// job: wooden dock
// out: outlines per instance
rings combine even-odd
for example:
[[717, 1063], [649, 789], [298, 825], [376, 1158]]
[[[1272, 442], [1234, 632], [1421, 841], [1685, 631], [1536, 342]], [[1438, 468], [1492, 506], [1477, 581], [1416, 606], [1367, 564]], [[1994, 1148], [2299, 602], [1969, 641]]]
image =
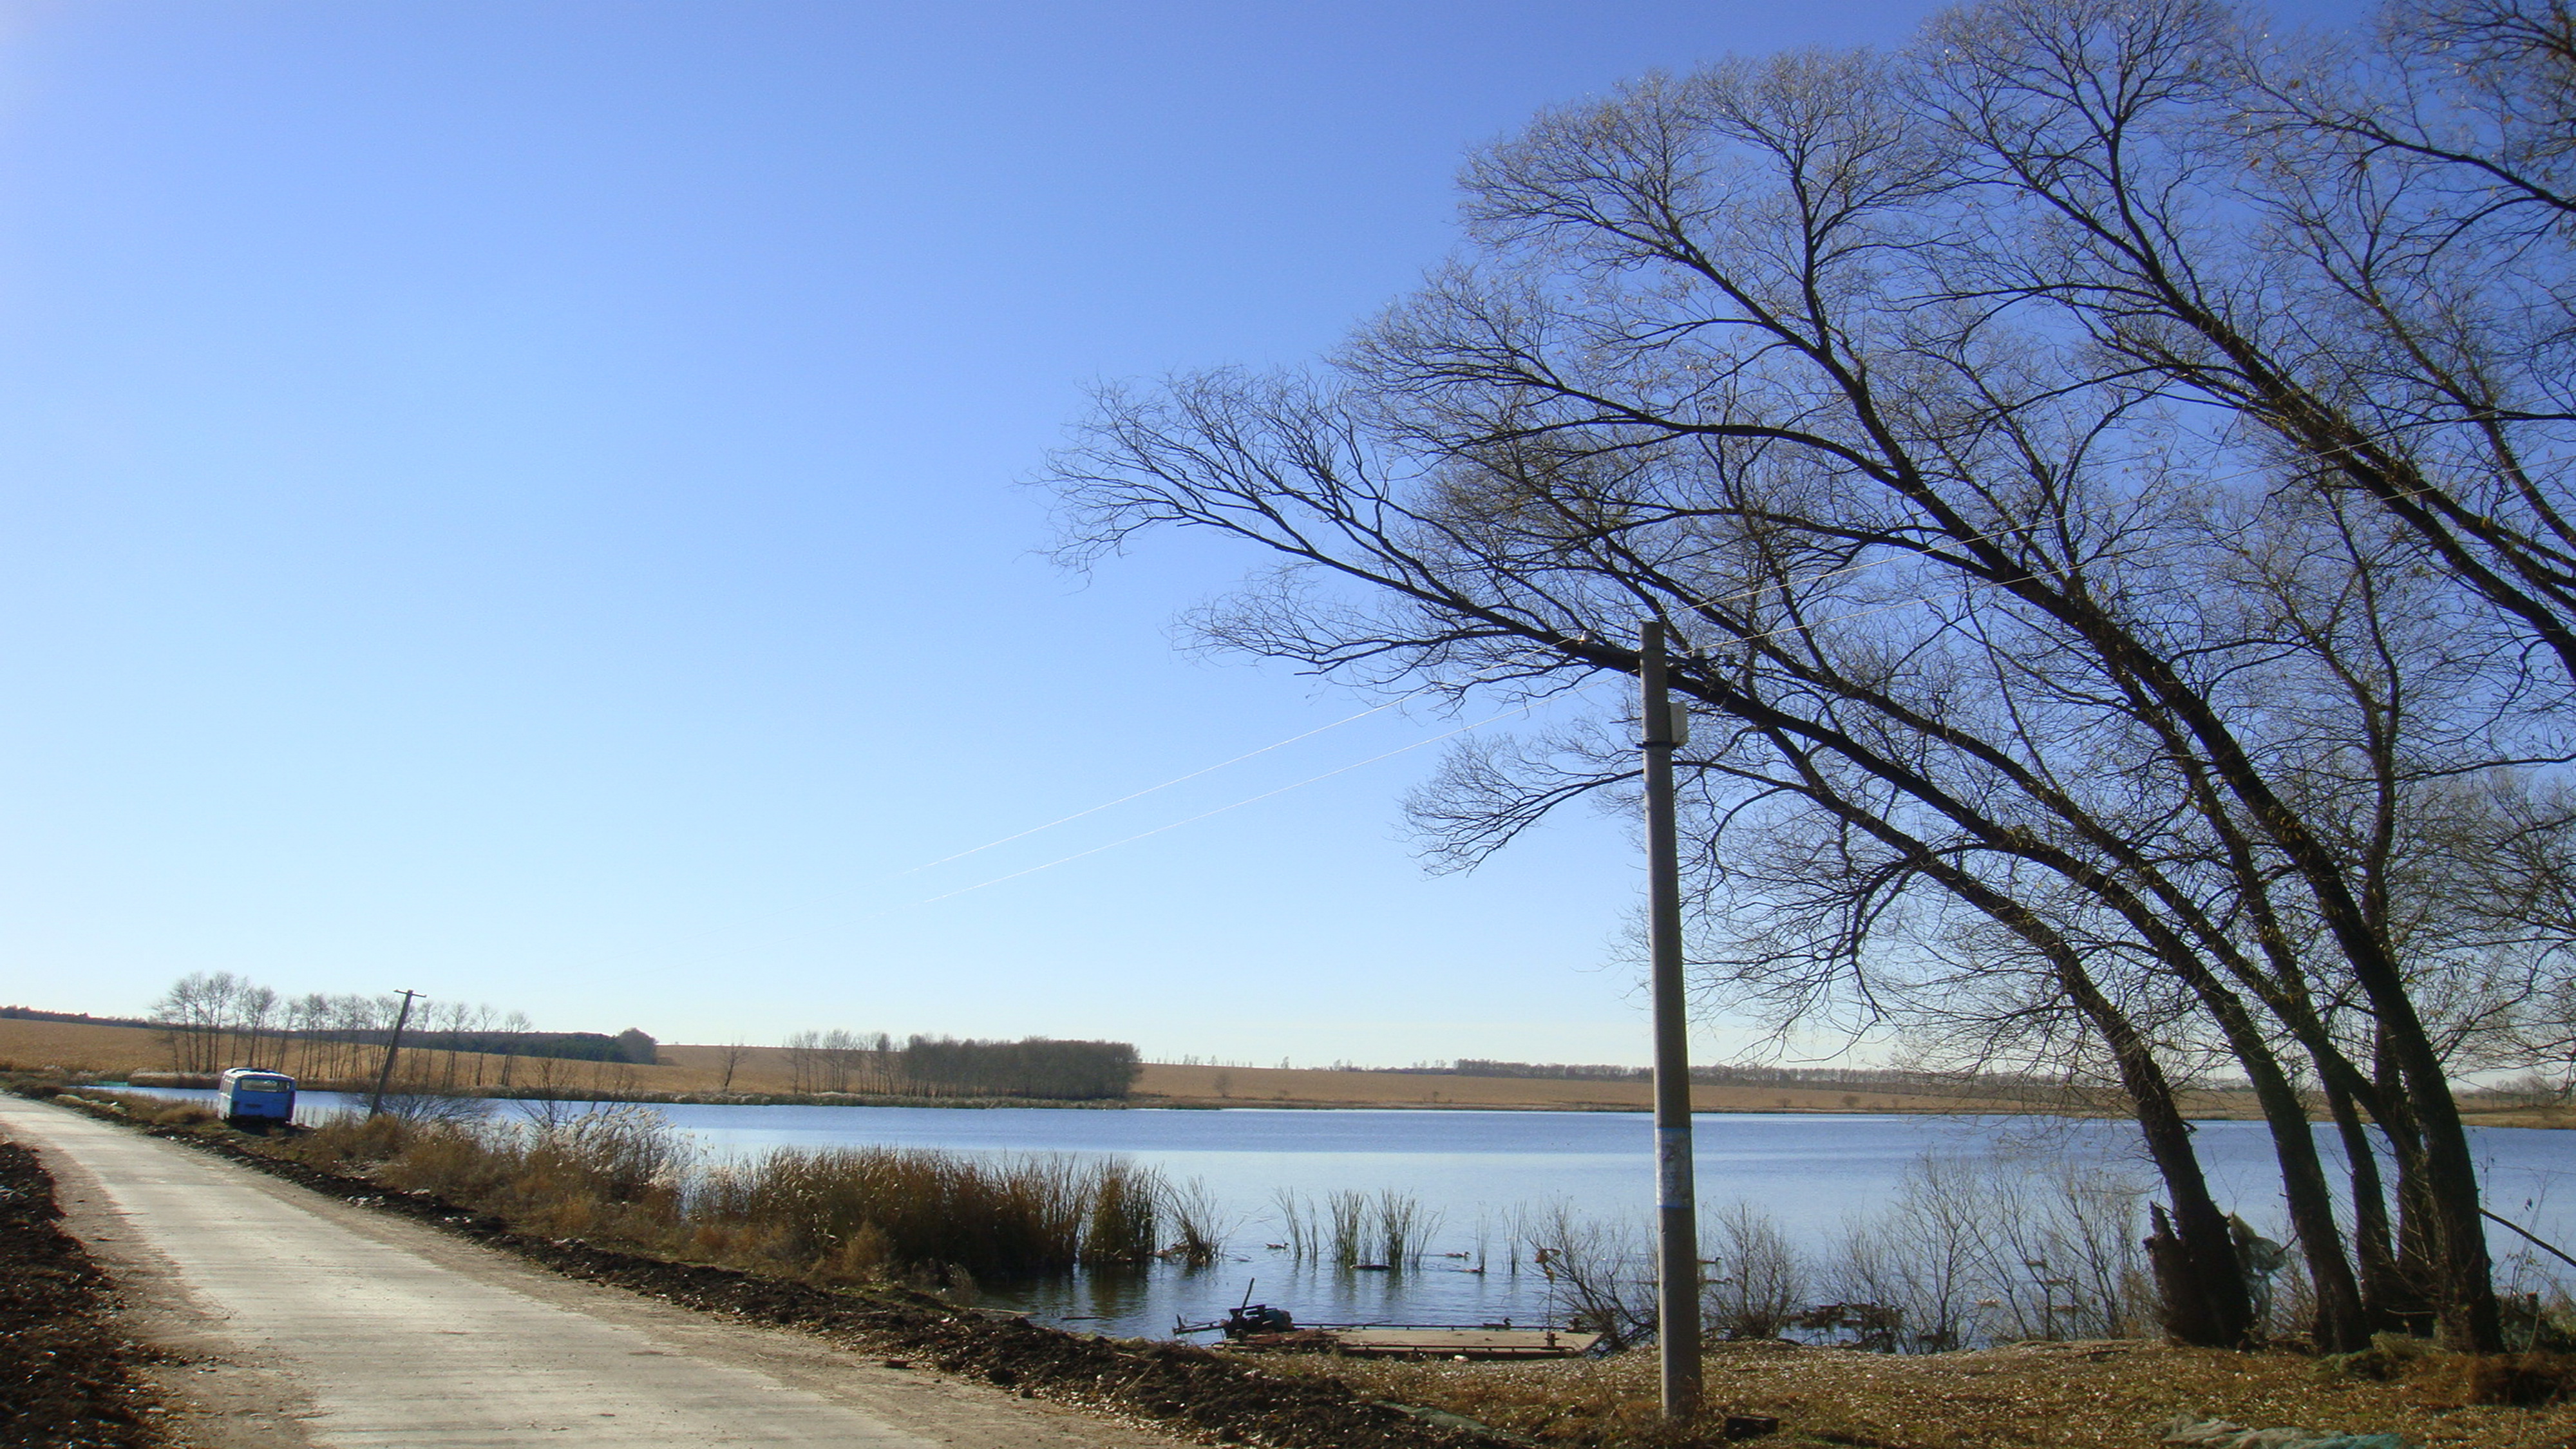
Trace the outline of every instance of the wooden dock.
[[1234, 1346], [1251, 1349], [1299, 1349], [1337, 1351], [1354, 1356], [1486, 1360], [1557, 1358], [1581, 1355], [1599, 1342], [1600, 1334], [1548, 1328], [1397, 1326], [1336, 1327], [1284, 1333], [1251, 1335], [1234, 1341]]

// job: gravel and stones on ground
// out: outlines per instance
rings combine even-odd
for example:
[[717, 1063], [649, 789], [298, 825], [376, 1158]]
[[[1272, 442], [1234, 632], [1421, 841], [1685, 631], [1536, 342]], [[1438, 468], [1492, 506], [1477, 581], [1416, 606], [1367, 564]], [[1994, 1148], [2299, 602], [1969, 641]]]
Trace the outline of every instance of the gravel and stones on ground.
[[0, 1444], [68, 1449], [139, 1449], [162, 1442], [151, 1421], [159, 1411], [136, 1369], [145, 1353], [122, 1337], [108, 1318], [114, 1304], [108, 1280], [77, 1241], [62, 1230], [54, 1184], [34, 1154], [13, 1143], [0, 1142]]

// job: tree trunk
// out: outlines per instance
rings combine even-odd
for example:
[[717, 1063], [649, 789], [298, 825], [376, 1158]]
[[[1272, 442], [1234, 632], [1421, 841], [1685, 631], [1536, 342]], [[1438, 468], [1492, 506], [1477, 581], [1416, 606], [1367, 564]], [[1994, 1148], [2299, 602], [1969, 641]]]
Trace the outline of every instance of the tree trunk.
[[2368, 1346], [2369, 1328], [2358, 1283], [2333, 1216], [2331, 1191], [2306, 1108], [2266, 1047], [2256, 1046], [2254, 1055], [2246, 1055], [2244, 1045], [2233, 1043], [2242, 1057], [2273, 1138], [2292, 1224], [2312, 1279], [2317, 1302], [2311, 1331], [2319, 1353], [2353, 1352]]
[[2135, 1027], [2100, 991], [2070, 952], [2058, 961], [2059, 980], [2111, 1046], [2126, 1095], [2173, 1207], [2170, 1218], [2163, 1204], [2152, 1205], [2153, 1230], [2145, 1245], [2160, 1297], [2165, 1329], [2176, 1341], [2196, 1346], [2235, 1348], [2251, 1346], [2260, 1331], [2231, 1240], [2227, 1218], [2212, 1199], [2170, 1083]]
[[2353, 1241], [2366, 1327], [2373, 1332], [2404, 1330], [2406, 1314], [2420, 1311], [2420, 1302], [2400, 1271], [2395, 1257], [2386, 1191], [2373, 1143], [2351, 1095], [2328, 1076], [2322, 1089], [2347, 1155], [2354, 1212]]

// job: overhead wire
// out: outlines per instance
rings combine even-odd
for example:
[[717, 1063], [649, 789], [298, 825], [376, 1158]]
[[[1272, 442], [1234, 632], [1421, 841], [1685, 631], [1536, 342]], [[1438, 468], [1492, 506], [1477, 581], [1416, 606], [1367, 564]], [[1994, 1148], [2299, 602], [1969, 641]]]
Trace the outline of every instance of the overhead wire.
[[889, 881], [960, 860], [1145, 797], [1397, 707], [1422, 692], [1417, 690], [1373, 707], [1221, 761], [1052, 820], [931, 861], [918, 864], [881, 879]]
[[[880, 883], [895, 880], [1009, 844], [1208, 775], [1398, 707], [1428, 691], [1427, 685], [1362, 711], [1186, 773], [1057, 818], [879, 878]], [[1814, 573], [1787, 585], [1765, 584], [1685, 600], [1683, 608], [1696, 609], [1753, 598], [1784, 587], [1807, 588], [1831, 579], [1884, 566], [1898, 561], [1903, 555], [1891, 554]], [[2027, 525], [2015, 524], [1948, 540], [1959, 545], [1983, 542], [2026, 529]], [[2143, 494], [2107, 500], [2093, 508], [2078, 511], [2077, 516], [2088, 517], [2137, 504], [2145, 499]], [[2225, 482], [2252, 476], [2263, 469], [2251, 469], [2202, 481]], [[1883, 610], [1874, 609], [1811, 622], [1820, 625]], [[1752, 642], [1772, 634], [1748, 636], [1732, 642]], [[1452, 731], [1431, 739], [1444, 739], [1463, 731]], [[1771, 633], [1789, 632], [1799, 625]]]
[[[1532, 700], [1488, 717], [1188, 817], [1053, 860], [886, 910], [907, 909], [931, 904], [1067, 864], [1281, 795], [1532, 711], [1567, 694], [1583, 694], [1610, 682], [1604, 677], [1541, 700]], [[1934, 595], [1918, 596], [1733, 638], [1731, 643], [1747, 643], [1930, 602]], [[1963, 585], [1947, 592], [1954, 597], [1975, 585]]]
[[1169, 823], [1050, 861], [911, 903], [914, 907], [931, 904], [1069, 863], [1220, 815], [1467, 733], [1512, 716], [1531, 712], [1542, 702], [1533, 700], [1482, 720], [1412, 742], [1384, 752]]
[[[932, 904], [1064, 865], [1202, 821], [1534, 710], [1541, 701], [1531, 701], [1481, 720], [1117, 840], [911, 903], [902, 909]], [[1426, 691], [1418, 689], [1394, 701], [1158, 785], [992, 842], [998, 846], [1226, 767], [1383, 711]], [[1929, 603], [1936, 597], [1957, 597], [1980, 585], [1970, 581], [1938, 594], [1925, 594], [1727, 639], [1726, 644], [1744, 644]], [[1895, 562], [1901, 555], [1890, 555], [1809, 575], [1787, 587], [1809, 587], [1829, 579]], [[1684, 608], [1698, 609], [1773, 592], [1782, 585], [1766, 584], [1726, 593], [1701, 596], [1684, 602]], [[2017, 524], [1948, 540], [1958, 544], [1982, 542], [2027, 528]], [[2143, 495], [2130, 495], [2078, 512], [2086, 517], [2141, 503]], [[2231, 482], [2269, 470], [2254, 468], [2200, 481]], [[942, 864], [988, 849], [988, 844], [931, 863]], [[2155, 550], [2153, 545], [2109, 555], [2122, 558]], [[1571, 692], [1582, 694], [1598, 684], [1581, 685]], [[929, 867], [922, 866], [898, 873], [898, 878]]]

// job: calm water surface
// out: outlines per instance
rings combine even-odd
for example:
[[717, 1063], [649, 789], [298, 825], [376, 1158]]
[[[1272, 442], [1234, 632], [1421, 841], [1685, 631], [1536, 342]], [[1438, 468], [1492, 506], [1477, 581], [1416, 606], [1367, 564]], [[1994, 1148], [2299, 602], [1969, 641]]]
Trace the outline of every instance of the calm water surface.
[[[1307, 1321], [1534, 1322], [1547, 1316], [1546, 1284], [1525, 1262], [1514, 1270], [1511, 1223], [1517, 1214], [1568, 1201], [1590, 1216], [1643, 1222], [1651, 1206], [1651, 1119], [1643, 1113], [1488, 1112], [1443, 1110], [1064, 1110], [672, 1105], [657, 1107], [712, 1162], [755, 1157], [769, 1150], [875, 1144], [1003, 1154], [1118, 1154], [1178, 1182], [1203, 1181], [1231, 1221], [1225, 1260], [1208, 1268], [1086, 1273], [1032, 1288], [988, 1288], [987, 1301], [1074, 1326], [1126, 1334], [1167, 1334], [1176, 1317], [1203, 1322], [1251, 1292]], [[1743, 1199], [1765, 1208], [1803, 1245], [1820, 1248], [1849, 1215], [1877, 1207], [1927, 1152], [1957, 1157], [2061, 1156], [2122, 1167], [2148, 1177], [2128, 1123], [1866, 1114], [1702, 1114], [1694, 1120], [1700, 1200], [1708, 1207]], [[1358, 1273], [1292, 1262], [1273, 1197], [1283, 1188], [1313, 1199], [1340, 1190], [1410, 1192], [1439, 1220], [1431, 1250], [1457, 1254], [1402, 1273]], [[2490, 1207], [2565, 1248], [2576, 1245], [2576, 1132], [2472, 1127]], [[2273, 1236], [2285, 1236], [2272, 1154], [2260, 1123], [2199, 1123], [2197, 1144], [2219, 1199]], [[318, 1121], [351, 1109], [358, 1099], [308, 1092], [299, 1101], [298, 1120]], [[2499, 1229], [2493, 1245], [2501, 1259], [2521, 1244]], [[2341, 1161], [2338, 1143], [2320, 1134], [2329, 1161]], [[168, 1090], [155, 1095], [206, 1098], [212, 1093]]]

